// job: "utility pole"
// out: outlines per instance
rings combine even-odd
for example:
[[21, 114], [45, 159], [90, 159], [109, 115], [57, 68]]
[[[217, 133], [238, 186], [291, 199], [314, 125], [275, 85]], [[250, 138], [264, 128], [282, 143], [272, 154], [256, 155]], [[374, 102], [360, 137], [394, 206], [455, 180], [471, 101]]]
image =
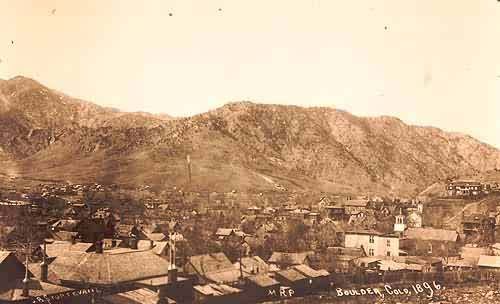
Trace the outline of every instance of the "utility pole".
[[187, 163], [188, 183], [189, 187], [191, 184], [191, 161], [190, 156], [191, 155], [187, 154], [186, 159]]
[[240, 280], [243, 281], [243, 275], [242, 260], [243, 252], [242, 254], [243, 248], [243, 246], [245, 237], [243, 236], [241, 236], [241, 240], [239, 248], [239, 266], [240, 276]]

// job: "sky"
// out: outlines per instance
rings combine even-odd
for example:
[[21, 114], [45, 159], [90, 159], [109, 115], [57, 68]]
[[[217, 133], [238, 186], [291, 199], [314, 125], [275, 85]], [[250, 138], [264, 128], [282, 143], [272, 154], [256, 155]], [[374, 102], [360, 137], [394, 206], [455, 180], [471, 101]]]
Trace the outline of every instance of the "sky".
[[142, 111], [180, 116], [187, 116], [208, 111], [234, 101], [335, 107], [362, 116], [393, 115], [410, 124], [438, 127], [448, 131], [466, 133], [500, 149], [500, 1], [494, 0], [238, 0], [155, 0], [142, 1], [112, 0], [58, 1], [0, 0], [0, 79], [8, 79], [18, 75], [29, 77], [69, 95], [126, 111]]

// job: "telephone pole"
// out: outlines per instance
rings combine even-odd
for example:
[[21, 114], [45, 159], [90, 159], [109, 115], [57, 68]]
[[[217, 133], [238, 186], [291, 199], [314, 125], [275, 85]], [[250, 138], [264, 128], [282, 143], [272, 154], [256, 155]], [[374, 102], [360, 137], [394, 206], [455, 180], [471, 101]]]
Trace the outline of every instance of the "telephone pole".
[[191, 161], [190, 156], [188, 153], [186, 157], [187, 165], [188, 180], [188, 184], [191, 185]]

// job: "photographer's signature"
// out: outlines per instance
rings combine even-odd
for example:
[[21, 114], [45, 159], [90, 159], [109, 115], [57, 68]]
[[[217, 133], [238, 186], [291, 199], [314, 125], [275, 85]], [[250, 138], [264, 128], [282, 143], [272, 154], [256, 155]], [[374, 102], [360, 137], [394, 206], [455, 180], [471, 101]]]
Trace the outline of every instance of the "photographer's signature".
[[387, 295], [389, 296], [408, 295], [408, 296], [415, 295], [424, 295], [430, 298], [434, 297], [435, 291], [442, 290], [442, 286], [438, 282], [434, 281], [430, 283], [427, 282], [411, 284], [411, 285], [403, 287], [394, 287], [386, 283], [383, 288], [372, 287], [374, 288], [349, 288], [351, 289], [336, 288], [336, 292], [338, 297], [352, 296], [357, 296], [374, 295], [383, 298]]

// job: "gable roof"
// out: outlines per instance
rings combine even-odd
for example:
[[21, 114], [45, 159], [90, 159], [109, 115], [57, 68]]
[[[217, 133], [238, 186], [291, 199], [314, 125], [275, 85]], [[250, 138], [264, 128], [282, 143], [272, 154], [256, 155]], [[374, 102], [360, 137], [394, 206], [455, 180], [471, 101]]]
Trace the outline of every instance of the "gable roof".
[[219, 253], [208, 254], [193, 256], [189, 257], [188, 262], [197, 270], [201, 273], [206, 272], [216, 271], [222, 269], [228, 268], [232, 268], [233, 266], [230, 261], [224, 253], [218, 252]]
[[0, 264], [2, 264], [7, 258], [8, 257], [12, 254], [13, 254], [13, 252], [5, 251], [0, 251]]
[[47, 256], [50, 257], [56, 257], [62, 255], [63, 255], [67, 252], [79, 252], [81, 253], [90, 251], [90, 250], [93, 245], [93, 243], [76, 243], [74, 244], [70, 242], [64, 241], [55, 241], [54, 243], [50, 244], [46, 244], [46, 248]]
[[166, 241], [158, 241], [160, 242], [155, 242], [154, 245], [153, 252], [158, 255], [163, 255], [167, 253], [168, 247], [168, 242]]
[[279, 282], [267, 274], [260, 274], [256, 275], [247, 277], [248, 280], [253, 283], [260, 287], [269, 287], [277, 285], [279, 285]]
[[493, 256], [481, 255], [479, 258], [478, 264], [476, 264], [480, 267], [485, 267], [500, 268], [500, 256]]
[[268, 261], [269, 263], [278, 264], [282, 263], [285, 264], [289, 264], [293, 265], [304, 264], [309, 257], [310, 256], [314, 254], [313, 252], [305, 252], [293, 253], [277, 252], [273, 252], [272, 256], [270, 257]]
[[234, 229], [230, 228], [218, 228], [215, 234], [217, 235], [215, 236], [230, 236], [234, 231]]
[[301, 265], [297, 265], [293, 267], [293, 269], [308, 277], [313, 278], [315, 278], [327, 276], [330, 274], [325, 270], [316, 270], [306, 265], [302, 264]]
[[240, 272], [236, 269], [232, 268], [234, 269], [226, 269], [219, 271], [205, 273], [205, 278], [210, 281], [220, 284], [225, 283], [230, 283], [238, 281], [240, 277]]
[[447, 241], [454, 242], [458, 241], [458, 234], [455, 230], [450, 230], [430, 228], [408, 228], [404, 233], [406, 239], [425, 240]]
[[169, 263], [149, 250], [148, 251], [130, 250], [110, 250], [103, 253], [91, 253], [69, 252], [56, 258], [50, 265], [51, 270], [63, 281], [71, 281], [83, 283], [106, 285], [142, 280], [167, 275]]
[[[243, 275], [246, 276], [269, 271], [269, 266], [263, 259], [258, 256], [254, 256], [252, 257], [243, 257], [241, 260]], [[236, 262], [233, 267], [237, 270], [239, 270], [240, 264], [240, 262]]]
[[278, 281], [280, 276], [281, 277], [291, 282], [295, 282], [306, 279], [308, 278], [302, 274], [298, 271], [294, 269], [291, 268], [291, 269], [282, 270], [278, 272], [277, 271], [278, 279]]
[[366, 207], [369, 202], [369, 200], [365, 199], [355, 199], [353, 200], [348, 200], [344, 202], [344, 206], [347, 207]]

